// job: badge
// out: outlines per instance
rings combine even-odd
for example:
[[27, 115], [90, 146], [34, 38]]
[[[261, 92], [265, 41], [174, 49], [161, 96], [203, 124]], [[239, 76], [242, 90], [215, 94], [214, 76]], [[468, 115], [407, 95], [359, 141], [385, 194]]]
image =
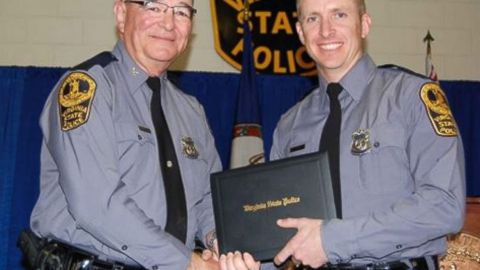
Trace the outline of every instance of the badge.
[[199, 154], [195, 146], [194, 142], [191, 137], [185, 137], [181, 139], [181, 141], [183, 150], [182, 151], [188, 158], [193, 159], [197, 159], [199, 155]]
[[59, 105], [60, 122], [62, 131], [67, 131], [79, 127], [88, 121], [92, 103], [96, 89], [96, 83], [94, 79], [87, 74], [82, 72], [71, 72], [64, 80], [60, 87], [58, 99]]
[[453, 116], [449, 107], [444, 93], [438, 84], [434, 83], [427, 83], [422, 86], [420, 93], [421, 99], [425, 106], [431, 123], [437, 135], [445, 137], [457, 136], [458, 133], [456, 124], [454, 120]]
[[351, 150], [352, 154], [356, 155], [360, 155], [369, 152], [372, 147], [372, 145], [370, 139], [370, 131], [365, 129], [357, 129], [356, 131], [352, 133], [352, 141]]

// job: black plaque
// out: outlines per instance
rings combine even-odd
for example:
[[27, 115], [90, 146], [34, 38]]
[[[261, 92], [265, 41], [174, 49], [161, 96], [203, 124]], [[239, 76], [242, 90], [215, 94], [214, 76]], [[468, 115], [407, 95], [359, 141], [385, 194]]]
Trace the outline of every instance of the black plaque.
[[324, 219], [334, 218], [336, 214], [327, 154], [323, 153], [315, 153], [301, 156], [288, 158], [267, 163], [220, 172], [211, 175], [211, 185], [216, 226], [219, 248], [222, 254], [233, 251], [249, 252], [258, 260], [271, 260], [297, 231], [293, 229], [285, 229], [277, 226], [276, 222], [279, 218], [294, 217], [304, 217]]

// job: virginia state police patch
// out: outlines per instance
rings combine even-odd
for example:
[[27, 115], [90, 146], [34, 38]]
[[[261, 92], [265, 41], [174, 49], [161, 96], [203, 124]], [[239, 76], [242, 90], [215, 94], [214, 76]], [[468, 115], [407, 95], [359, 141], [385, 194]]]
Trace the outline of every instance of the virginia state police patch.
[[456, 124], [448, 104], [444, 93], [438, 84], [434, 83], [427, 83], [422, 86], [420, 93], [421, 98], [426, 107], [426, 109], [432, 125], [436, 133], [440, 136], [449, 137], [458, 135], [458, 132]]
[[80, 126], [88, 121], [92, 103], [96, 89], [96, 83], [94, 79], [87, 74], [82, 72], [71, 72], [64, 80], [60, 88], [58, 99], [61, 128], [64, 131], [71, 130]]

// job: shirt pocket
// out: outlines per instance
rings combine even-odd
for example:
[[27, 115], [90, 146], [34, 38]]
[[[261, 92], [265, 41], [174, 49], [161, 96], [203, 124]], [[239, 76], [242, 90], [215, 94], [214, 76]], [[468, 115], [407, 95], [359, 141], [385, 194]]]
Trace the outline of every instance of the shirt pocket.
[[120, 159], [126, 155], [134, 157], [138, 157], [138, 155], [148, 155], [149, 152], [155, 151], [155, 136], [154, 131], [142, 125], [135, 123], [130, 123], [124, 122], [116, 124], [116, 130], [119, 153]]
[[119, 196], [125, 196], [125, 200], [133, 200], [135, 207], [131, 208], [140, 210], [148, 217], [153, 220], [156, 225], [163, 226], [165, 218], [165, 194], [163, 181], [160, 174], [158, 153], [154, 131], [141, 124], [134, 122], [120, 122], [115, 125], [118, 153], [118, 165], [117, 169], [120, 180], [123, 184], [118, 186], [115, 192], [118, 192]]
[[371, 150], [363, 154], [359, 155], [359, 166], [360, 178], [359, 176], [360, 185], [367, 193], [376, 194], [390, 194], [398, 192], [408, 185], [411, 179], [408, 162], [405, 150], [405, 132], [401, 127], [389, 124], [376, 125], [370, 129], [371, 143], [372, 147]]

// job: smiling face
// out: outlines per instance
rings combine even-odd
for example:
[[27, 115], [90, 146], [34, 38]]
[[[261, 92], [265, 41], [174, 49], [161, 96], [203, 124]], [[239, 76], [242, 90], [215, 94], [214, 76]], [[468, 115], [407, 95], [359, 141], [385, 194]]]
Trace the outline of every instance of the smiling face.
[[[134, 59], [136, 63], [150, 75], [158, 75], [165, 71], [176, 58], [186, 49], [192, 28], [192, 22], [189, 18], [174, 16], [171, 7], [164, 12], [157, 10], [149, 9], [135, 3], [125, 3], [121, 0], [116, 0], [114, 10], [120, 39], [124, 41], [127, 50], [130, 56]], [[192, 0], [171, 0], [169, 1], [161, 1], [171, 6], [192, 6]]]
[[300, 40], [305, 46], [309, 54], [316, 63], [319, 72], [328, 82], [338, 82], [352, 67], [363, 55], [363, 41], [368, 34], [370, 28], [371, 20], [368, 14], [364, 13], [357, 0], [298, 0], [298, 9], [300, 16], [296, 26]]

